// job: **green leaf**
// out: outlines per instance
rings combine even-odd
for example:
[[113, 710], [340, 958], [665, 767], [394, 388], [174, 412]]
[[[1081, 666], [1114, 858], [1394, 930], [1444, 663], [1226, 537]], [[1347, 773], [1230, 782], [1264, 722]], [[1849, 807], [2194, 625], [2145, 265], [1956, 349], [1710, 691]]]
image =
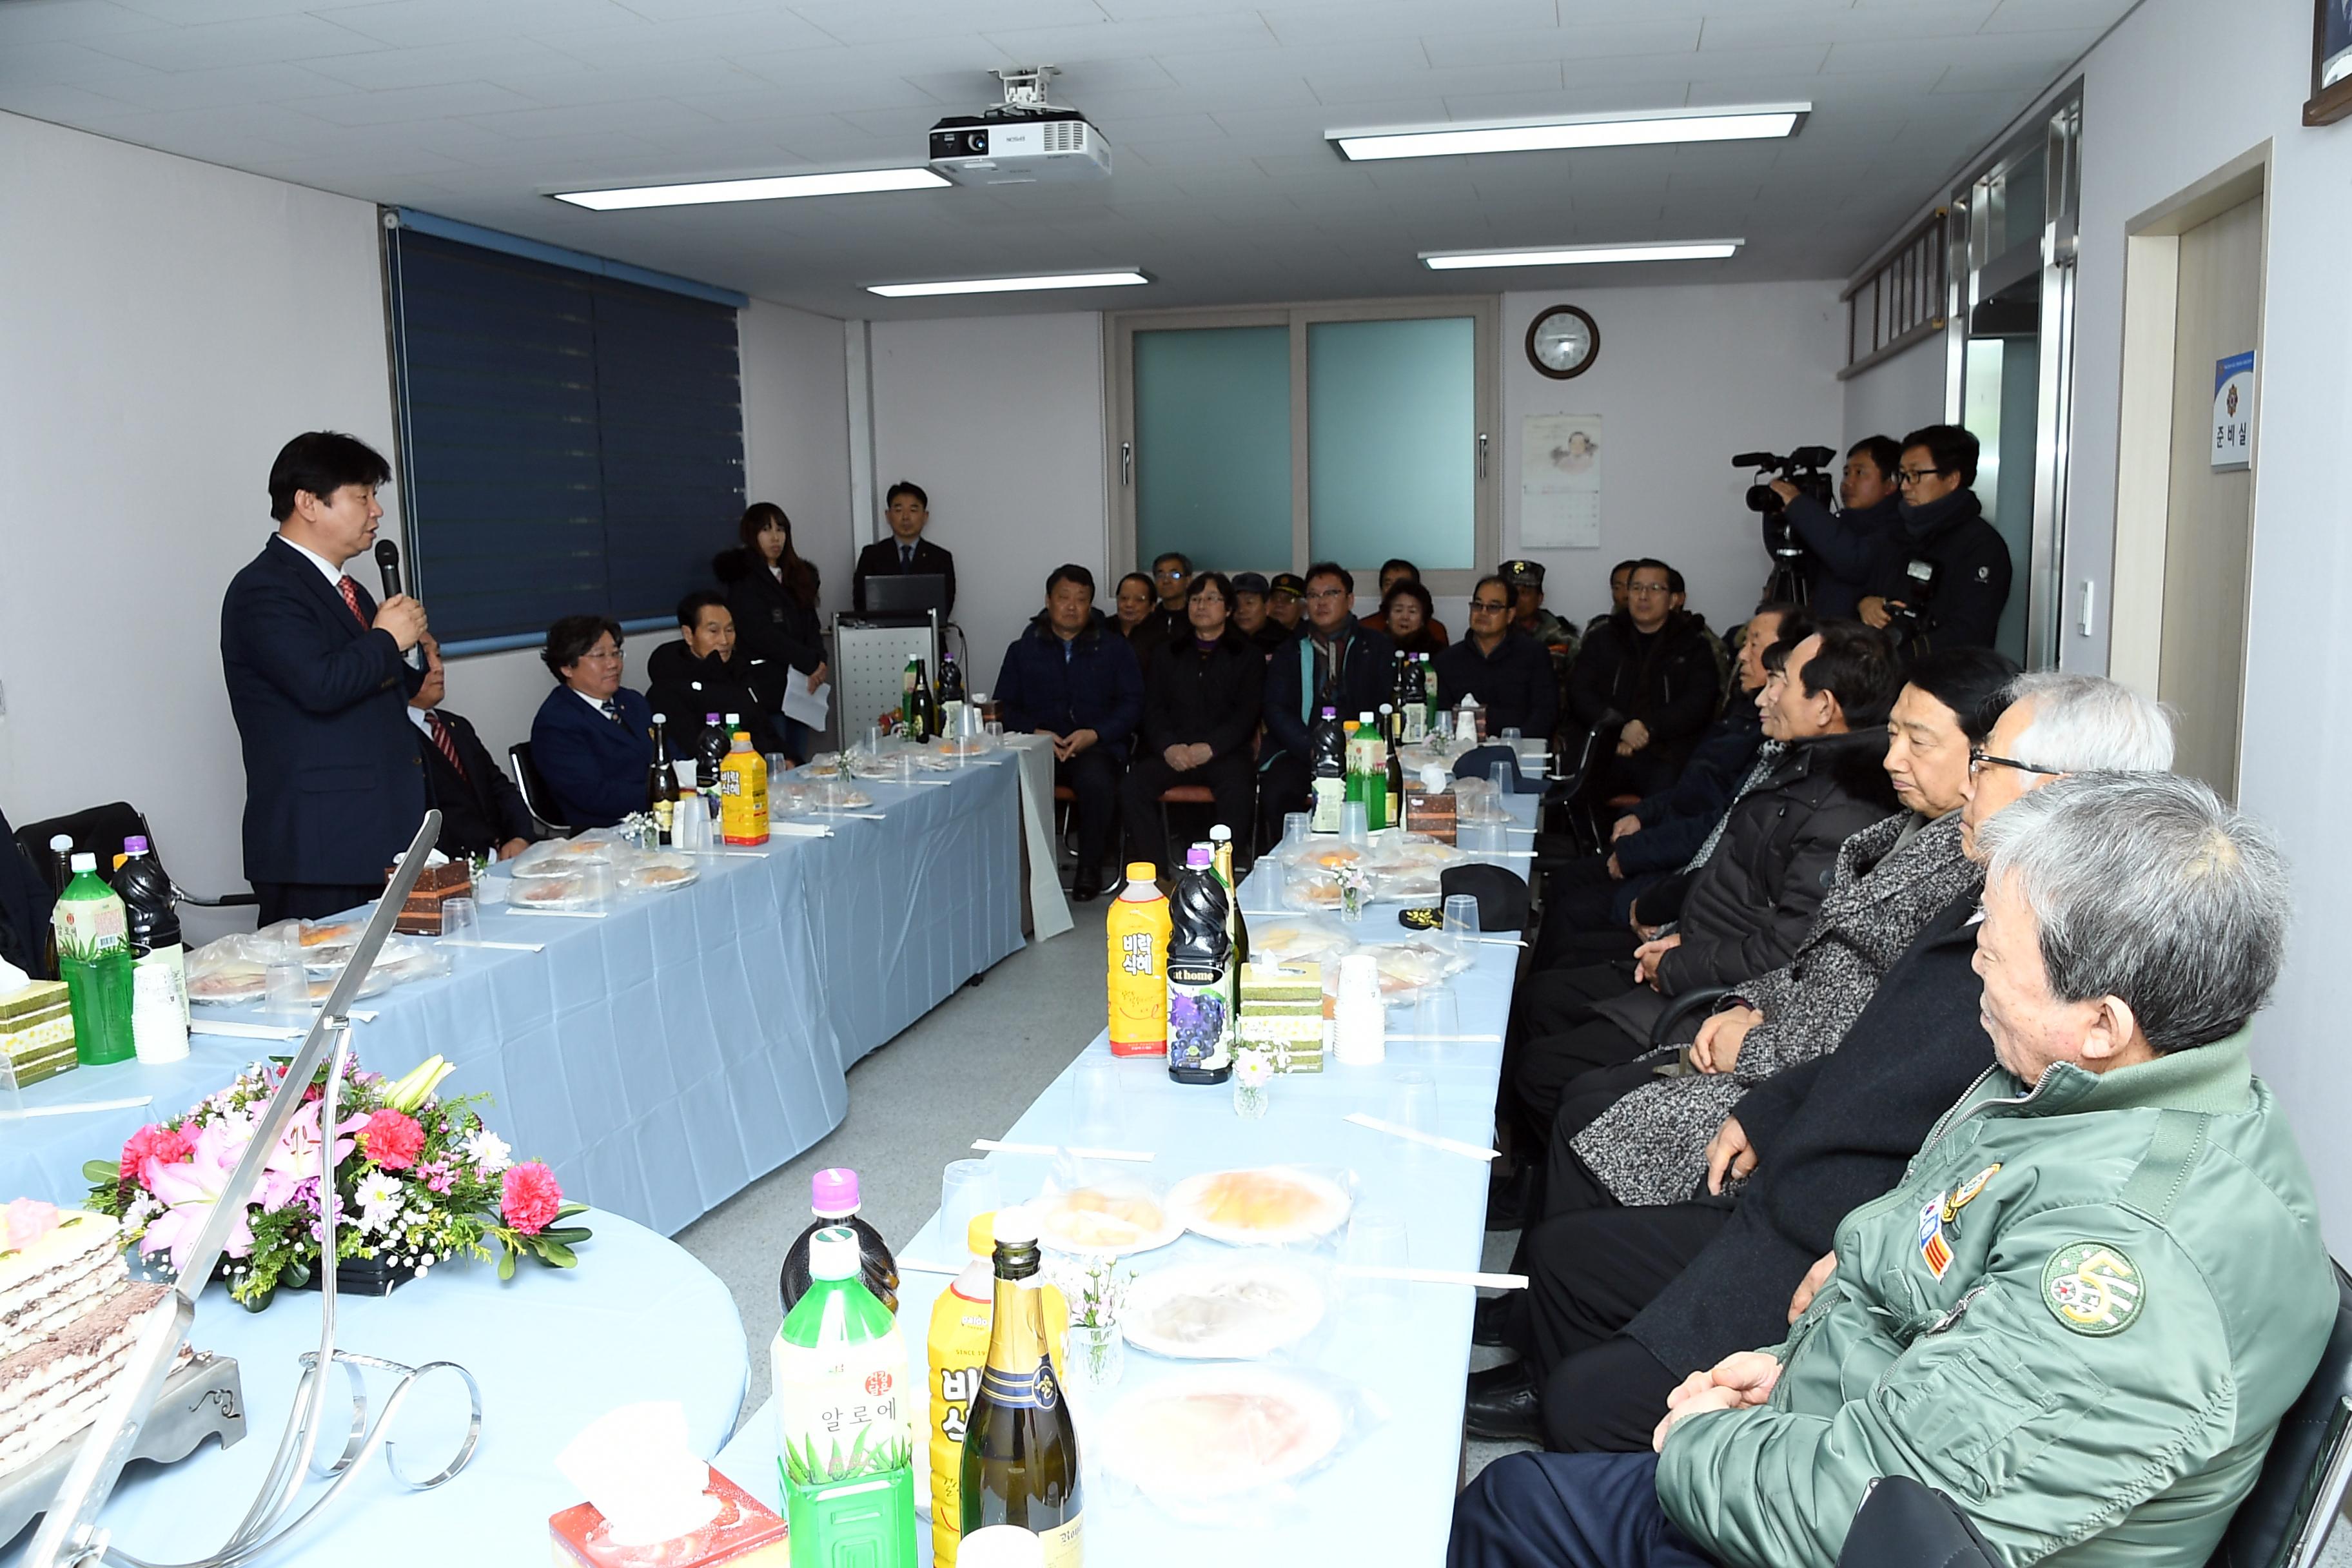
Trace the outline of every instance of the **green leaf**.
[[93, 1160], [86, 1162], [82, 1168], [83, 1178], [93, 1184], [110, 1188], [118, 1184], [121, 1179], [119, 1159], [111, 1161]]
[[569, 1247], [558, 1242], [548, 1240], [542, 1237], [537, 1248], [538, 1255], [544, 1263], [556, 1268], [571, 1268], [577, 1264], [576, 1255]]
[[556, 1217], [559, 1220], [569, 1218], [583, 1213], [588, 1212], [590, 1205], [580, 1203], [564, 1203], [560, 1205]]
[[583, 1227], [566, 1227], [561, 1229], [551, 1228], [540, 1232], [541, 1239], [568, 1245], [575, 1244], [591, 1238], [593, 1233]]
[[283, 1271], [284, 1276], [289, 1285], [297, 1289], [306, 1287], [311, 1279], [311, 1271], [308, 1264], [297, 1260], [287, 1265]]
[[871, 1428], [861, 1428], [852, 1447], [846, 1463], [852, 1474], [862, 1472], [865, 1468], [866, 1444], [870, 1434]]
[[845, 1474], [845, 1461], [840, 1443], [836, 1435], [831, 1445], [831, 1461], [824, 1473], [829, 1477], [836, 1478]]
[[518, 1253], [510, 1247], [501, 1247], [498, 1268], [499, 1278], [503, 1281], [512, 1280], [514, 1275]]

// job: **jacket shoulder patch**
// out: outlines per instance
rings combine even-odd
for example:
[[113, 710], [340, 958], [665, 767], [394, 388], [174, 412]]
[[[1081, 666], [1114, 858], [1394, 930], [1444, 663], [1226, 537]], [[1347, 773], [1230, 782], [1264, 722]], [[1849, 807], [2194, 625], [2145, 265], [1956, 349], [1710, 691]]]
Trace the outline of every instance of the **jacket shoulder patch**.
[[2053, 1253], [2042, 1272], [2042, 1293], [2045, 1304], [2062, 1325], [2075, 1332], [2095, 1337], [2119, 1333], [2136, 1320], [2145, 1301], [2144, 1281], [2127, 1255], [2112, 1244], [2084, 1240], [2067, 1244]]

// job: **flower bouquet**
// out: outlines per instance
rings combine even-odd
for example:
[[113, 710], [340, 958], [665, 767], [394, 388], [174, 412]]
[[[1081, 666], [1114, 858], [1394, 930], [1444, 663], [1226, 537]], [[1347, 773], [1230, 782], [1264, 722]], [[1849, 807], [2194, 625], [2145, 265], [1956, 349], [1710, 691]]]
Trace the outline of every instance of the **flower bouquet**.
[[[267, 1307], [278, 1289], [309, 1286], [320, 1266], [326, 1205], [334, 1205], [339, 1284], [361, 1273], [380, 1277], [382, 1291], [460, 1254], [488, 1260], [495, 1247], [503, 1280], [526, 1252], [551, 1268], [571, 1268], [589, 1229], [562, 1224], [587, 1207], [563, 1202], [555, 1175], [543, 1163], [511, 1162], [509, 1146], [485, 1126], [474, 1107], [486, 1094], [438, 1100], [433, 1091], [453, 1068], [437, 1056], [396, 1081], [355, 1068], [346, 1076], [333, 1116], [322, 1116], [327, 1068], [322, 1067], [267, 1164], [261, 1184], [228, 1241], [221, 1269], [233, 1298], [252, 1311]], [[250, 1065], [234, 1082], [178, 1117], [142, 1127], [126, 1142], [117, 1161], [90, 1161], [83, 1170], [94, 1185], [86, 1207], [121, 1219], [127, 1247], [180, 1267], [226, 1188], [289, 1064], [277, 1058]], [[321, 1191], [319, 1158], [331, 1122], [332, 1191]]]

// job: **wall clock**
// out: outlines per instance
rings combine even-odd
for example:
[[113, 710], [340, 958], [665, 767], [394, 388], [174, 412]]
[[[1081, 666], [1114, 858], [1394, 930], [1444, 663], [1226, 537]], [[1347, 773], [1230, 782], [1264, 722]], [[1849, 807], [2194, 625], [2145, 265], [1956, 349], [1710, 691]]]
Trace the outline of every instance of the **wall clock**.
[[1567, 380], [1584, 373], [1596, 359], [1601, 338], [1593, 317], [1577, 306], [1562, 304], [1540, 311], [1529, 324], [1525, 348], [1529, 363], [1540, 374], [1553, 379]]

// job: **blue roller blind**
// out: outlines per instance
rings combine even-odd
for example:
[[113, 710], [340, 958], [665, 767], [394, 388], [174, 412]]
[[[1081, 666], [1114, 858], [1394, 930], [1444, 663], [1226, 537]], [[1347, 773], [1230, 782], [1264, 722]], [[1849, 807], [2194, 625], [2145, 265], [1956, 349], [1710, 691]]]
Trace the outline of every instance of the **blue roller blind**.
[[625, 622], [667, 620], [682, 594], [708, 583], [709, 557], [730, 540], [745, 500], [737, 315], [732, 306], [401, 226], [391, 231], [388, 270], [411, 577], [446, 647], [457, 653], [535, 641], [559, 616], [599, 612]]

